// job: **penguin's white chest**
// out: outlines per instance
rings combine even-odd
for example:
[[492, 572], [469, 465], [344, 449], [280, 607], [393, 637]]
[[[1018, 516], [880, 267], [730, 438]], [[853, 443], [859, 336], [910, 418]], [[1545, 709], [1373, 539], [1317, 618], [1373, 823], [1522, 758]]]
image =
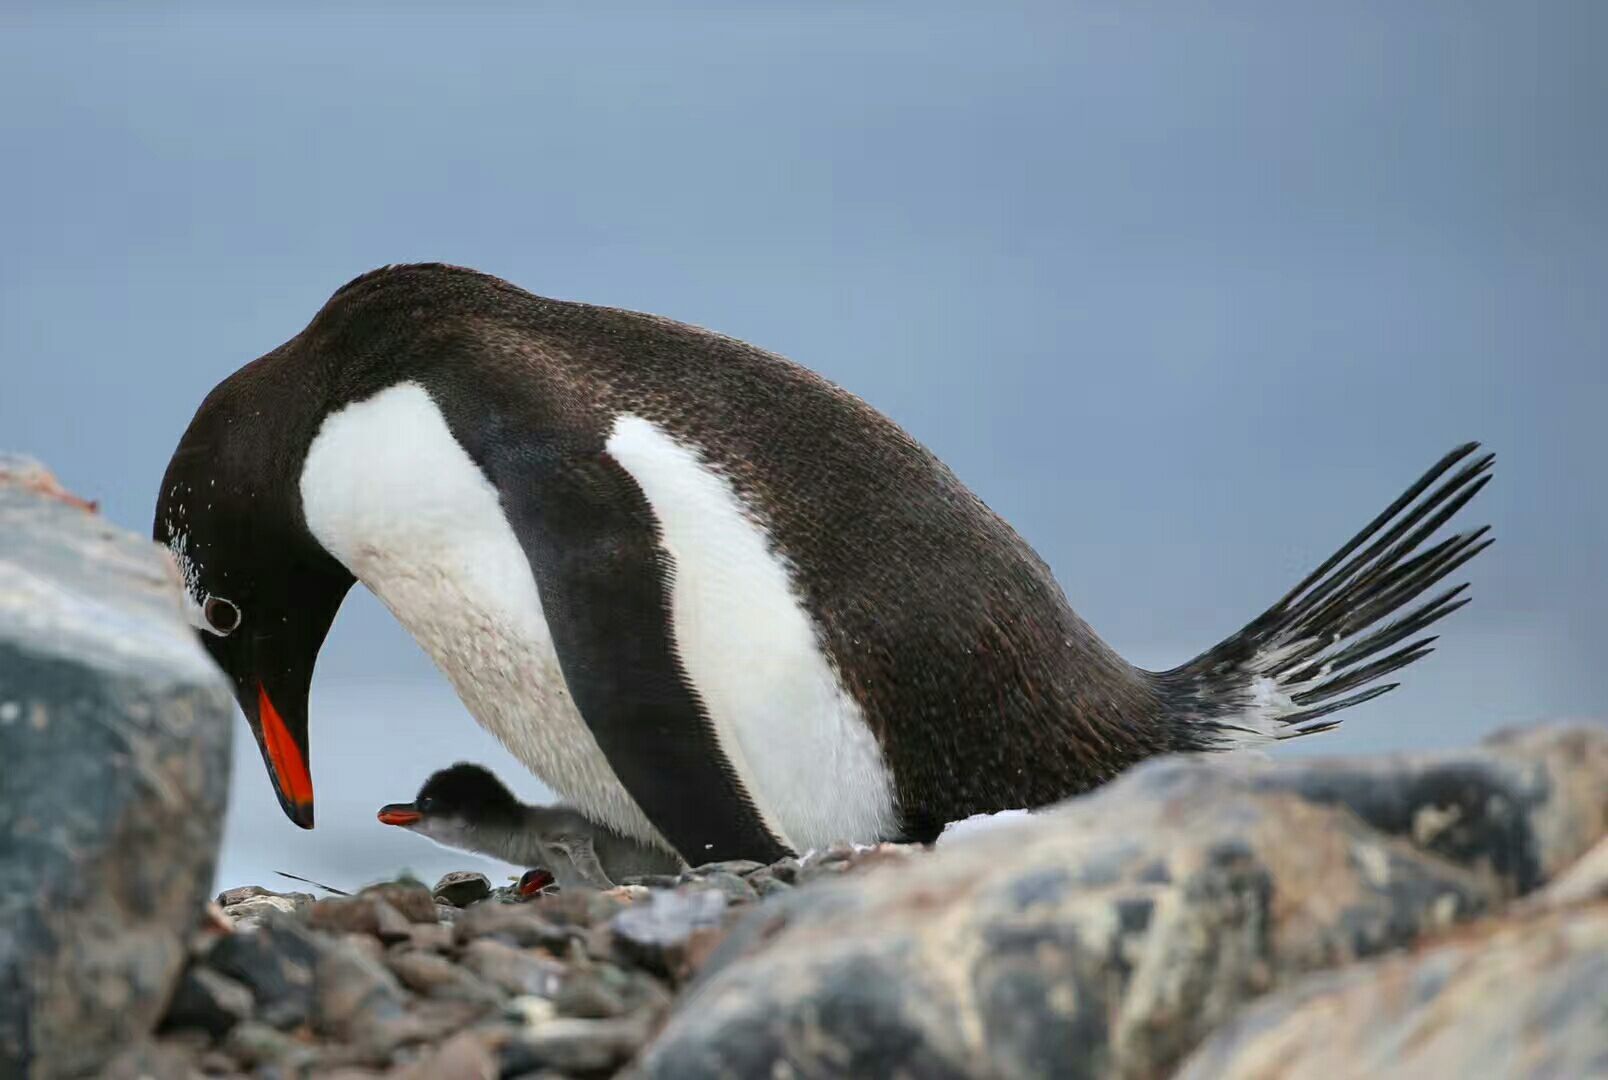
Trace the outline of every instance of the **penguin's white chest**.
[[[584, 813], [627, 834], [662, 843], [651, 824], [617, 778], [572, 701], [562, 673], [528, 561], [502, 513], [497, 492], [452, 435], [439, 409], [420, 386], [404, 383], [329, 416], [308, 450], [300, 485], [306, 524], [315, 538], [386, 605], [445, 674], [471, 714], [535, 774]], [[426, 771], [449, 763], [420, 762]]]
[[[570, 697], [528, 558], [503, 514], [497, 492], [457, 442], [438, 408], [422, 387], [404, 382], [328, 417], [309, 450], [300, 483], [305, 516], [312, 535], [385, 603], [445, 673], [470, 712], [548, 785], [588, 816], [633, 837], [664, 843], [616, 776]], [[643, 488], [674, 566], [670, 603], [676, 652], [714, 727], [720, 747], [771, 832], [799, 851], [844, 839], [865, 841], [889, 834], [895, 826], [892, 786], [880, 749], [818, 643], [817, 634], [765, 529], [723, 477], [707, 468], [695, 451], [645, 419], [624, 414], [615, 420], [607, 449]]]

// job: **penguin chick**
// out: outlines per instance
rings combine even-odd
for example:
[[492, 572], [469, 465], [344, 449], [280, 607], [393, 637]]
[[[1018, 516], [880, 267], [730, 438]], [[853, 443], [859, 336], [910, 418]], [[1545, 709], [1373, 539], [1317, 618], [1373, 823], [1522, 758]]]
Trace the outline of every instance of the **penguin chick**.
[[461, 762], [433, 774], [422, 785], [413, 802], [387, 804], [377, 813], [380, 822], [408, 829], [450, 848], [469, 850], [521, 865], [547, 868], [560, 888], [588, 887], [606, 890], [625, 877], [679, 872], [685, 865], [672, 853], [626, 837], [592, 821], [570, 806], [538, 806], [522, 803], [488, 770], [476, 764]]

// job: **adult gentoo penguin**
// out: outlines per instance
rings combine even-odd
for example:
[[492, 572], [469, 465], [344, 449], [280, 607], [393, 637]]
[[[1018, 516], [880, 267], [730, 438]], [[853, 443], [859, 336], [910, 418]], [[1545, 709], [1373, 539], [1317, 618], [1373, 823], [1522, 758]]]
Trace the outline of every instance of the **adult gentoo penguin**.
[[287, 815], [306, 828], [313, 824], [306, 702], [315, 657], [347, 589], [360, 580], [384, 602], [444, 671], [470, 712], [564, 800], [616, 832], [669, 848], [693, 864], [724, 858], [771, 859], [843, 839], [932, 838], [944, 823], [978, 813], [1045, 804], [1094, 787], [1149, 754], [1235, 747], [1331, 727], [1335, 712], [1390, 690], [1380, 678], [1430, 651], [1421, 630], [1464, 603], [1459, 586], [1419, 599], [1488, 543], [1483, 530], [1430, 539], [1487, 482], [1491, 456], [1456, 448], [1284, 598], [1231, 637], [1170, 672], [1147, 672], [1125, 662], [1073, 612], [1044, 561], [925, 448], [861, 400], [788, 361], [733, 339], [651, 315], [540, 298], [486, 274], [437, 264], [377, 269], [340, 288], [299, 335], [228, 377], [206, 397], [176, 450], [161, 487], [153, 532], [176, 556], [205, 645], [233, 679]]

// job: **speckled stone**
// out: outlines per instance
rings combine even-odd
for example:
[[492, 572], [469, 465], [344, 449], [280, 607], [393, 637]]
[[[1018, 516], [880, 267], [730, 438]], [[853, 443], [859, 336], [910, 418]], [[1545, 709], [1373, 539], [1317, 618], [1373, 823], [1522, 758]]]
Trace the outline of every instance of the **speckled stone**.
[[1414, 1080], [1425, 1077], [1608, 1077], [1608, 903], [1558, 910], [1532, 917], [1483, 924], [1439, 946], [1314, 976], [1253, 1006], [1213, 1035], [1176, 1074], [1182, 1080], [1262, 1080], [1290, 1076], [1360, 1076]]
[[1417, 757], [1259, 764], [1232, 758], [1173, 758], [1144, 763], [1107, 786], [1007, 830], [985, 831], [926, 855], [832, 848], [801, 860], [798, 888], [757, 905], [707, 960], [685, 1001], [636, 1066], [644, 1077], [797, 1074], [962, 1076], [1043, 1075], [1078, 1077], [1168, 1075], [1214, 1029], [1254, 998], [1320, 970], [1351, 965], [1447, 932], [1458, 923], [1495, 911], [1578, 856], [1608, 827], [1608, 727], [1535, 729], [1471, 751]]
[[0, 768], [0, 990], [0, 1074], [74, 1075], [92, 1072], [154, 1027], [184, 963], [184, 941], [209, 897], [228, 786], [233, 706], [228, 684], [204, 652], [183, 615], [178, 577], [166, 553], [145, 539], [114, 527], [58, 490], [42, 468], [13, 459], [0, 459]]

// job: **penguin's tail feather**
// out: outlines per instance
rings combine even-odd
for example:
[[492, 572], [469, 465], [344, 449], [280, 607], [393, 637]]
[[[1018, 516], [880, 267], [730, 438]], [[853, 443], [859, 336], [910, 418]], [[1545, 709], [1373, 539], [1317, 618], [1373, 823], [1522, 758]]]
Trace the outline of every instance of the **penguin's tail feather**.
[[1467, 582], [1427, 594], [1491, 543], [1488, 525], [1430, 542], [1431, 537], [1487, 484], [1495, 454], [1474, 455], [1480, 444], [1471, 442], [1448, 453], [1380, 514], [1279, 601], [1238, 632], [1179, 668], [1153, 675], [1171, 716], [1188, 726], [1188, 740], [1203, 748], [1228, 749], [1315, 733], [1338, 725], [1337, 712], [1384, 695], [1400, 683], [1380, 681], [1433, 651], [1436, 636], [1420, 636], [1425, 629], [1469, 602]]

